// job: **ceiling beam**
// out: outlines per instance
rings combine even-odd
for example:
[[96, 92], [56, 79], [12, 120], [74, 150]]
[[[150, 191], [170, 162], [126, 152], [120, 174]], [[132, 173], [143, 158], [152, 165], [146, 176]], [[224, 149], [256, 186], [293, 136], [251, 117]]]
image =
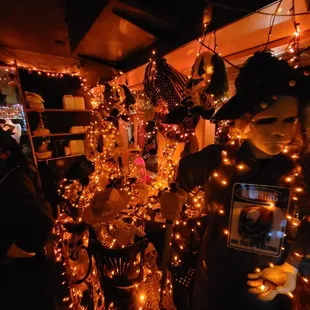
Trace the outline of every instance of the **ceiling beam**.
[[103, 59], [96, 57], [90, 56], [88, 55], [78, 54], [78, 57], [82, 59], [88, 60], [92, 62], [108, 66], [109, 67], [114, 69], [121, 70], [121, 63], [111, 61]]
[[138, 14], [130, 12], [128, 10], [121, 8], [114, 8], [113, 11], [114, 14], [129, 22], [158, 39], [169, 40], [172, 34], [172, 33], [171, 29], [168, 29], [159, 22], [156, 23], [152, 22], [152, 18], [148, 18], [149, 17], [147, 13], [143, 15], [147, 15], [147, 18], [143, 16], [138, 16]]
[[[202, 17], [202, 13], [200, 19], [198, 18], [199, 12], [203, 12], [203, 8], [198, 7], [202, 4], [198, 1], [193, 3], [196, 7], [188, 8], [188, 13], [190, 9], [193, 10], [193, 14], [186, 14], [186, 17], [191, 18], [188, 20], [184, 20], [180, 27], [171, 40], [164, 42], [159, 40], [149, 47], [134, 54], [129, 56], [122, 60], [123, 64], [122, 66], [123, 72], [127, 72], [136, 68], [148, 62], [152, 54], [152, 50], [156, 50], [156, 55], [161, 57], [167, 54], [177, 48], [201, 36], [203, 32]], [[227, 14], [227, 9], [214, 6], [212, 20], [208, 27], [208, 33], [211, 33], [248, 15], [246, 12], [230, 11], [230, 14]], [[251, 1], [251, 10], [258, 10], [267, 5], [273, 3], [273, 0], [253, 0], [253, 4]], [[241, 0], [243, 3], [249, 0]], [[197, 16], [192, 18], [196, 14]]]
[[109, 0], [102, 0], [98, 1], [94, 0], [87, 1], [75, 0], [66, 0], [66, 21], [68, 29], [71, 52], [75, 50], [92, 26], [104, 8], [108, 4]]
[[166, 8], [159, 5], [155, 6], [150, 5], [150, 2], [135, 0], [119, 0], [127, 6], [125, 8], [130, 12], [138, 14], [146, 20], [153, 25], [157, 25], [161, 28], [165, 28], [167, 30], [171, 31], [175, 31], [178, 27], [179, 21], [179, 17], [175, 10], [173, 15], [166, 12]]

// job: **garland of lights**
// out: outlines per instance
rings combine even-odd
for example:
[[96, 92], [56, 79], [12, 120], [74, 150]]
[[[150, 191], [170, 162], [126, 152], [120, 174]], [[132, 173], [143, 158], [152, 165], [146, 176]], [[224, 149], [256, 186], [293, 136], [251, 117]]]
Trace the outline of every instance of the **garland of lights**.
[[[174, 221], [175, 227], [172, 243], [171, 265], [177, 267], [182, 266], [182, 257], [188, 250], [188, 236], [186, 232], [188, 229], [185, 230], [185, 236], [183, 227], [188, 227], [190, 220], [187, 218], [182, 218]], [[293, 194], [292, 199], [293, 203], [299, 201], [300, 197], [304, 194], [304, 188], [300, 185], [301, 169], [297, 162], [298, 156], [294, 151], [293, 153], [286, 147], [283, 152], [283, 153], [288, 155], [294, 162], [295, 166], [290, 173], [284, 176], [280, 181], [284, 183], [290, 188]], [[221, 188], [229, 185], [229, 177], [225, 175], [225, 167], [234, 166], [239, 173], [251, 169], [244, 163], [239, 163], [235, 166], [235, 160], [229, 156], [227, 151], [222, 151], [222, 167], [212, 172], [211, 178], [215, 180]], [[195, 221], [190, 227], [190, 233], [196, 234], [195, 231], [200, 228], [202, 224], [197, 216], [202, 211], [200, 211], [204, 203], [203, 190], [198, 190], [198, 191], [190, 193], [193, 202], [193, 206], [186, 206], [188, 207], [184, 214], [191, 213], [192, 210], [197, 210], [196, 217], [192, 219]], [[300, 225], [300, 220], [294, 216], [294, 214], [287, 215], [288, 225], [296, 229]], [[157, 181], [152, 185], [157, 189], [161, 189], [169, 184], [165, 181]], [[163, 164], [163, 169], [164, 175], [171, 174], [171, 169], [175, 169], [175, 167], [171, 165], [168, 169]], [[164, 151], [169, 152], [168, 158], [172, 156], [175, 145], [174, 145]], [[235, 147], [239, 145], [239, 141], [231, 140], [228, 145]], [[138, 298], [142, 304], [145, 299], [145, 295], [143, 291]], [[220, 215], [224, 215], [225, 211], [219, 208], [218, 212]], [[228, 236], [229, 233], [227, 229], [224, 229], [223, 233]], [[303, 254], [295, 253], [296, 256], [301, 258]], [[303, 278], [303, 282], [308, 282], [308, 278]], [[165, 223], [161, 226], [165, 229]], [[146, 275], [148, 275], [150, 271], [146, 271]], [[63, 198], [68, 198], [68, 193], [67, 195]], [[167, 285], [171, 285], [168, 281]], [[63, 221], [66, 222], [67, 218]], [[139, 284], [135, 287], [138, 288]], [[144, 282], [147, 279], [146, 276]], [[62, 220], [63, 216], [60, 217]]]
[[[95, 171], [90, 180], [90, 185], [84, 190], [80, 196], [78, 205], [74, 205], [74, 207], [82, 206], [82, 209], [88, 206], [91, 198], [94, 192], [103, 188], [100, 182], [102, 175], [108, 179], [118, 178], [122, 176], [120, 170], [107, 164], [108, 159], [111, 157], [115, 142], [115, 138], [118, 133], [112, 123], [100, 121], [92, 124], [88, 136], [92, 154], [93, 154], [92, 161], [99, 163], [100, 170]], [[175, 229], [172, 242], [173, 250], [170, 261], [171, 265], [177, 267], [182, 264], [182, 256], [188, 249], [188, 237], [180, 228], [190, 226], [190, 232], [193, 233], [202, 226], [199, 216], [203, 216], [202, 208], [204, 205], [204, 196], [202, 190], [198, 189], [190, 194], [192, 201], [192, 205], [187, 205], [184, 213], [181, 218], [175, 221]], [[176, 173], [177, 163], [172, 160], [177, 144], [175, 141], [167, 141], [166, 145], [163, 151], [164, 157], [159, 168], [157, 177], [151, 186], [153, 191], [158, 192], [167, 188], [174, 179]], [[295, 166], [289, 174], [283, 177], [281, 181], [289, 187], [293, 193], [292, 198], [293, 203], [297, 203], [306, 190], [300, 185], [301, 173], [301, 167], [297, 164], [298, 154], [292, 152], [286, 147], [283, 152], [288, 155], [294, 160]], [[235, 160], [229, 157], [227, 151], [222, 151], [222, 167], [233, 166], [239, 173], [245, 171], [250, 168], [244, 163], [239, 163], [235, 166]], [[228, 186], [229, 178], [221, 167], [212, 173], [211, 178], [217, 182], [220, 187]], [[97, 139], [99, 135], [111, 139], [107, 147], [101, 154], [97, 152]], [[144, 290], [139, 290], [141, 284], [137, 284], [135, 288], [137, 292], [139, 309], [143, 309], [145, 305], [146, 294]], [[296, 229], [300, 223], [299, 219], [295, 217], [295, 213], [287, 215], [288, 225]], [[288, 50], [290, 54], [294, 53], [298, 44], [297, 40], [299, 36], [299, 32], [295, 31], [293, 44], [289, 45]], [[174, 125], [169, 125], [159, 129], [164, 131], [166, 137], [168, 137], [168, 133], [172, 131], [181, 134]], [[98, 106], [98, 102], [103, 103], [104, 99], [100, 93], [94, 96], [94, 91], [91, 92], [95, 98], [93, 104]], [[122, 189], [128, 191], [129, 195], [133, 196], [134, 192], [129, 184], [122, 184]], [[61, 215], [58, 223], [61, 228], [61, 224], [73, 220]], [[230, 140], [229, 146], [238, 146], [240, 141]], [[152, 271], [146, 269], [143, 282], [147, 282], [147, 277]], [[170, 280], [168, 278], [167, 283], [169, 293], [172, 294], [172, 288]], [[219, 208], [218, 213], [223, 216], [225, 211]], [[223, 234], [228, 236], [229, 231], [224, 228]], [[59, 231], [59, 235], [63, 237], [63, 227]], [[294, 253], [297, 257], [302, 258], [302, 254]], [[114, 247], [115, 242], [111, 241], [110, 248]], [[189, 224], [191, 217], [194, 221], [194, 224]], [[292, 55], [291, 61], [294, 62], [296, 58]], [[110, 304], [109, 309], [114, 309], [114, 305]], [[151, 207], [151, 203], [149, 201], [146, 208]], [[307, 284], [309, 280], [305, 278], [302, 279]], [[78, 217], [76, 221], [80, 222], [82, 218]], [[63, 258], [65, 267], [67, 263], [65, 258]], [[106, 111], [110, 110], [109, 103]], [[161, 228], [165, 228], [165, 224], [162, 224]], [[60, 255], [61, 249], [56, 252]], [[154, 60], [150, 59], [154, 66]], [[66, 194], [63, 198], [68, 198]], [[69, 306], [73, 308], [73, 303]], [[75, 287], [71, 287], [71, 292], [74, 288]], [[162, 275], [158, 272], [159, 277]], [[92, 275], [96, 276], [96, 272]]]

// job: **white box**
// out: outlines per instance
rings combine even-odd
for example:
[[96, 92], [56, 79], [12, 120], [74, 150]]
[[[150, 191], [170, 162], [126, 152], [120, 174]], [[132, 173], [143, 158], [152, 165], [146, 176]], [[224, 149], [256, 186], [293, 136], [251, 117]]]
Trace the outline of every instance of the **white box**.
[[66, 109], [75, 109], [75, 103], [74, 99], [72, 95], [64, 95], [62, 99], [63, 104], [63, 108]]
[[82, 140], [71, 140], [70, 142], [69, 140], [69, 144], [70, 152], [72, 155], [83, 154], [84, 154], [84, 141]]
[[84, 127], [82, 126], [72, 126], [69, 130], [70, 133], [75, 134], [82, 134], [86, 131], [84, 131]]
[[74, 97], [75, 109], [80, 110], [85, 110], [85, 105], [84, 98], [82, 97]]

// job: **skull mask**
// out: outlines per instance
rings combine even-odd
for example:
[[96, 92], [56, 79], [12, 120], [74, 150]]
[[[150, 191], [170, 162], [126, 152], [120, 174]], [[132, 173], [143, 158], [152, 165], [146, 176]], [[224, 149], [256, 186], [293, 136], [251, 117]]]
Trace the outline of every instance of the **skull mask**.
[[134, 241], [134, 236], [136, 235], [141, 236], [139, 237], [144, 236], [144, 233], [139, 230], [134, 224], [132, 219], [128, 217], [129, 218], [124, 218], [112, 221], [116, 228], [115, 231], [116, 233], [114, 237], [115, 238], [117, 239], [117, 242], [119, 246], [123, 247], [133, 243]]
[[213, 55], [211, 52], [203, 52], [197, 57], [191, 71], [192, 78], [191, 79], [191, 91], [193, 92], [197, 92], [201, 93], [202, 92], [209, 86], [212, 74], [213, 74], [213, 67], [211, 59]]
[[144, 257], [145, 261], [147, 267], [151, 269], [151, 271], [155, 271], [158, 270], [157, 261], [158, 254], [154, 246], [150, 241], [148, 245], [148, 246], [145, 251]]
[[90, 260], [86, 249], [88, 245], [88, 232], [86, 231], [80, 234], [76, 234], [65, 232], [63, 238], [64, 239], [63, 244], [64, 253], [66, 258], [68, 262], [67, 264], [70, 270], [70, 275], [73, 281], [77, 281], [81, 279], [86, 276], [89, 268]]
[[186, 212], [188, 218], [195, 218], [200, 216], [200, 212], [198, 210], [194, 209], [188, 209]]
[[[200, 54], [196, 59], [191, 72], [192, 76], [187, 88], [185, 102], [189, 101], [190, 105], [192, 108], [191, 113], [194, 115], [200, 115], [205, 119], [209, 119], [212, 115], [216, 106], [216, 104], [224, 100], [227, 95], [228, 89], [228, 81], [227, 74], [223, 58], [216, 54], [207, 51]], [[203, 111], [200, 107], [206, 108]]]

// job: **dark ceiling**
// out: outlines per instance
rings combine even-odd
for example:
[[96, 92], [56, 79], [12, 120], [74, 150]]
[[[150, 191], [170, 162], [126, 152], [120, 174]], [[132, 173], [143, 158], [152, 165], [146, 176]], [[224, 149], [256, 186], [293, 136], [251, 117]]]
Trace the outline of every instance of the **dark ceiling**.
[[[128, 71], [148, 61], [152, 50], [156, 50], [159, 56], [163, 55], [201, 35], [203, 30], [202, 17], [204, 9], [208, 4], [202, 0], [80, 0], [48, 0], [44, 1], [32, 0], [1, 0], [3, 9], [0, 14], [0, 46], [15, 50], [22, 50], [61, 57], [80, 59], [82, 66], [84, 61], [104, 66], [107, 70], [104, 78], [109, 79], [119, 70]], [[215, 5], [212, 9], [212, 21], [207, 30], [212, 31], [230, 23], [248, 14], [237, 10], [229, 10]], [[269, 0], [213, 0], [213, 2], [227, 5], [232, 7], [245, 9], [250, 12], [263, 7], [273, 2]]]

